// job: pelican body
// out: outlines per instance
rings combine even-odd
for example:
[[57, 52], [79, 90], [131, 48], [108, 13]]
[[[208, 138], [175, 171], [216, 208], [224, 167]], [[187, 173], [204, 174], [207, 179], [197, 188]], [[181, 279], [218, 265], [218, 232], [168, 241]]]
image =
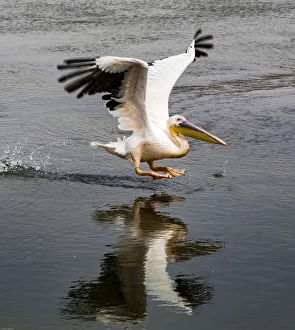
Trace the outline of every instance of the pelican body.
[[[149, 63], [138, 59], [107, 56], [92, 58], [77, 58], [64, 60], [64, 64], [56, 66], [60, 70], [69, 69], [73, 71], [60, 77], [59, 82], [69, 81], [65, 86], [65, 90], [70, 93], [78, 91], [77, 98], [98, 93], [105, 93], [101, 98], [107, 101], [105, 105], [113, 116], [118, 118], [119, 128], [124, 131], [134, 131], [130, 136], [107, 144], [92, 142], [92, 147], [101, 147], [110, 153], [130, 161], [138, 175], [150, 176], [154, 179], [170, 178], [180, 175], [184, 175], [186, 171], [171, 168], [166, 166], [156, 166], [154, 161], [169, 158], [179, 158], [185, 156], [189, 150], [189, 143], [183, 136], [190, 137], [212, 143], [226, 145], [224, 141], [187, 121], [183, 116], [177, 115], [169, 117], [168, 102], [170, 93], [177, 80], [187, 66], [197, 58], [208, 56], [204, 50], [213, 48], [212, 44], [208, 41], [212, 39], [212, 35], [200, 36], [202, 30], [198, 30], [185, 53], [169, 57]], [[152, 171], [144, 171], [140, 169], [140, 162], [147, 162]]]

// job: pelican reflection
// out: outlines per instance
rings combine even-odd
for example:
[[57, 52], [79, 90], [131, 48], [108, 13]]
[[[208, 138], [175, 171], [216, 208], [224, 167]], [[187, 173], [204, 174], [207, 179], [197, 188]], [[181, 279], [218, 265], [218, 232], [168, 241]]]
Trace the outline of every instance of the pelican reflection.
[[145, 319], [147, 312], [147, 304], [149, 299], [159, 301], [163, 305], [174, 306], [182, 312], [189, 313], [212, 300], [213, 294], [213, 287], [205, 276], [195, 276], [183, 274], [179, 274], [175, 279], [171, 278], [167, 271], [167, 263], [183, 261], [196, 257], [209, 255], [223, 248], [225, 242], [208, 240], [187, 241], [188, 229], [185, 223], [179, 219], [171, 217], [163, 212], [156, 211], [156, 205], [164, 207], [175, 201], [181, 202], [185, 198], [174, 196], [156, 194], [146, 198], [137, 198], [132, 206], [127, 205], [113, 206], [98, 210], [94, 213], [94, 218], [98, 223], [109, 222], [123, 225], [123, 230], [118, 242], [113, 248], [112, 252], [104, 255], [101, 264], [101, 271], [99, 276], [91, 281], [80, 280], [72, 284], [61, 310], [61, 314], [66, 317], [107, 322], [117, 322], [132, 321], [137, 322]]

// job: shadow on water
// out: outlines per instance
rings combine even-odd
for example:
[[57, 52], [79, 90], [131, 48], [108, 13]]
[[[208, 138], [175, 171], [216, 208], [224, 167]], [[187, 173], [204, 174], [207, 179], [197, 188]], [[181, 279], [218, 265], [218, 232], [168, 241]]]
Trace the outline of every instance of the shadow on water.
[[96, 211], [92, 217], [98, 224], [107, 223], [114, 225], [123, 225], [124, 229], [112, 252], [105, 254], [101, 262], [101, 271], [99, 276], [90, 281], [80, 280], [73, 283], [68, 292], [67, 297], [63, 298], [62, 307], [60, 311], [63, 318], [70, 319], [95, 320], [99, 322], [141, 322], [147, 317], [147, 305], [149, 300], [157, 301], [161, 305], [173, 306], [181, 312], [190, 314], [199, 310], [200, 306], [211, 302], [214, 292], [214, 288], [208, 281], [208, 276], [197, 276], [190, 274], [178, 274], [174, 280], [167, 273], [167, 263], [186, 261], [196, 257], [207, 256], [224, 248], [225, 242], [207, 239], [192, 241], [187, 240], [188, 232], [187, 225], [181, 220], [155, 210], [156, 205], [164, 207], [175, 201], [183, 202], [184, 198], [162, 194], [155, 194], [147, 198], [136, 198], [132, 206], [128, 205], [111, 206]]
[[[0, 159], [0, 177], [15, 177], [31, 179], [46, 179], [50, 181], [61, 181], [76, 182], [88, 184], [95, 184], [104, 186], [115, 187], [138, 189], [154, 191], [155, 192], [161, 189], [170, 188], [170, 180], [162, 180], [155, 185], [155, 181], [150, 178], [145, 178], [135, 175], [121, 175], [99, 174], [72, 173], [62, 172], [55, 172], [44, 170], [40, 167], [27, 165], [22, 163], [14, 162], [10, 162], [10, 160], [4, 159]], [[186, 191], [181, 191], [188, 193], [204, 190], [204, 187], [199, 187], [189, 188], [185, 187]], [[223, 177], [223, 175], [217, 176], [214, 174], [212, 175], [216, 177]]]
[[[0, 177], [7, 177], [36, 178], [41, 178], [46, 179], [52, 181], [65, 181], [78, 182], [88, 184], [95, 184], [107, 186], [116, 187], [139, 189], [150, 190], [155, 191], [159, 188], [154, 185], [152, 180], [146, 181], [142, 177], [132, 176], [125, 176], [102, 174], [94, 174], [72, 173], [52, 172], [43, 170], [39, 168], [19, 163], [11, 163], [9, 160], [3, 159], [0, 162]], [[160, 185], [165, 186], [165, 181]]]

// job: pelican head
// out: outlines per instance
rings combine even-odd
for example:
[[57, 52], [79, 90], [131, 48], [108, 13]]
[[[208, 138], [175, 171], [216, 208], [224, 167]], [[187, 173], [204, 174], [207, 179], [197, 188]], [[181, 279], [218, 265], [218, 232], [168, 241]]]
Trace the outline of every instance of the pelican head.
[[170, 117], [168, 120], [168, 126], [171, 133], [174, 134], [186, 136], [212, 143], [217, 144], [221, 144], [225, 146], [228, 144], [224, 142], [224, 141], [201, 128], [194, 125], [188, 122], [185, 117], [178, 115], [177, 115]]

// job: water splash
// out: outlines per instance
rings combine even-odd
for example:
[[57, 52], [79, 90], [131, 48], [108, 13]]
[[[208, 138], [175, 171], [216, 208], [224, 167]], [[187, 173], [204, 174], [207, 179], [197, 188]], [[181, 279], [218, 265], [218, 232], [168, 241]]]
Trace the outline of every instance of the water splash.
[[[52, 181], [65, 181], [78, 182], [88, 184], [95, 184], [113, 187], [118, 187], [162, 192], [171, 190], [186, 193], [190, 193], [204, 190], [204, 186], [196, 186], [190, 187], [186, 183], [186, 178], [175, 178], [175, 180], [168, 180], [155, 183], [151, 178], [143, 178], [135, 175], [132, 171], [130, 175], [117, 175], [105, 172], [109, 170], [107, 169], [102, 173], [94, 174], [90, 173], [80, 172], [80, 168], [89, 170], [88, 162], [83, 159], [76, 167], [72, 162], [73, 154], [67, 154], [64, 150], [60, 158], [60, 146], [71, 146], [71, 142], [61, 141], [54, 141], [41, 145], [36, 145], [29, 138], [25, 138], [5, 146], [5, 150], [0, 157], [0, 178], [9, 177], [36, 178], [45, 179]], [[58, 150], [53, 150], [51, 146], [58, 147]]]
[[[14, 143], [11, 143], [5, 146], [3, 153], [2, 159], [2, 165], [0, 162], [0, 172], [5, 171], [13, 167], [17, 167], [21, 166], [26, 167], [31, 167], [37, 170], [41, 170], [41, 168], [49, 168], [50, 164], [51, 151], [47, 149], [51, 144], [45, 145], [37, 145], [35, 144], [27, 138], [23, 138]], [[31, 165], [25, 165], [29, 163]]]
[[142, 180], [142, 178], [138, 178], [134, 176], [122, 176], [103, 174], [93, 174], [71, 173], [66, 173], [54, 172], [43, 170], [38, 166], [36, 167], [26, 164], [22, 162], [12, 161], [12, 162], [8, 159], [2, 159], [0, 162], [0, 177], [8, 177], [10, 176], [26, 178], [41, 178], [46, 179], [52, 181], [63, 181], [78, 182], [88, 184], [97, 184], [101, 185], [128, 188], [150, 190], [155, 191], [159, 189], [159, 187], [147, 182]]
[[25, 171], [28, 171], [32, 169], [38, 172], [39, 168], [34, 168], [30, 166], [23, 164], [20, 162], [16, 161], [12, 161], [8, 158], [5, 158], [0, 160], [0, 176], [2, 173], [2, 175], [6, 174], [7, 175], [15, 173], [21, 173]]
[[213, 173], [213, 176], [217, 178], [222, 178], [226, 176], [227, 174], [227, 172], [226, 167], [228, 162], [228, 158], [226, 156], [226, 159], [224, 163], [224, 166], [223, 171]]
[[67, 181], [118, 187], [156, 191], [165, 187], [169, 183], [163, 183], [155, 185], [152, 181], [148, 182], [140, 177], [124, 175], [95, 174], [81, 173], [70, 169], [66, 158], [56, 158], [56, 155], [60, 155], [60, 151], [55, 154], [55, 150], [51, 147], [69, 146], [69, 143], [62, 141], [52, 141], [43, 145], [37, 145], [27, 138], [22, 138], [15, 142], [14, 141], [5, 146], [0, 157], [0, 178], [7, 177], [38, 178], [53, 181]]

